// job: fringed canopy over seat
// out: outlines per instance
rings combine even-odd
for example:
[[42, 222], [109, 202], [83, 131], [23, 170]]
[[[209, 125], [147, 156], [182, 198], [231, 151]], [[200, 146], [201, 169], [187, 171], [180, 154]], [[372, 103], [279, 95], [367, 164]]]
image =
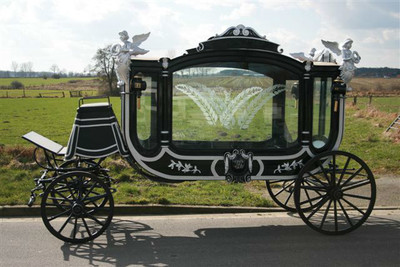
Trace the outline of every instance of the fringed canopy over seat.
[[111, 104], [107, 103], [93, 103], [91, 104], [83, 104], [78, 108], [77, 113], [68, 144], [65, 159], [68, 160], [78, 156], [88, 158], [102, 158], [118, 152], [123, 156], [127, 156], [128, 154], [124, 144], [119, 125], [112, 108]]

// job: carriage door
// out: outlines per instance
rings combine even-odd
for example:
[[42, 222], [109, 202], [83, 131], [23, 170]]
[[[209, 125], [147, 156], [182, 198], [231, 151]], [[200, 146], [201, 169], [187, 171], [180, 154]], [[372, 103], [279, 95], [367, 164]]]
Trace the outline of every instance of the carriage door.
[[136, 67], [131, 73], [130, 98], [130, 137], [132, 142], [139, 153], [146, 155], [150, 154], [156, 150], [159, 146], [158, 121], [158, 106], [159, 70], [152, 71], [147, 68]]
[[331, 106], [332, 101], [331, 98], [331, 94], [332, 78], [318, 77], [314, 78], [313, 91], [313, 121], [312, 132], [313, 146], [318, 149], [323, 148], [327, 143], [329, 138], [331, 127]]

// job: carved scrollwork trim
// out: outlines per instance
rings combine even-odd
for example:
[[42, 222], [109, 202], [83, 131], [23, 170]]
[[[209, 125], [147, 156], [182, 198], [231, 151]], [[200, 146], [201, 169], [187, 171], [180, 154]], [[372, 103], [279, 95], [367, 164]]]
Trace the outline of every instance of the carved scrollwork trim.
[[221, 34], [218, 34], [214, 37], [212, 38], [220, 38], [232, 36], [240, 36], [258, 38], [267, 40], [265, 35], [263, 36], [262, 36], [256, 32], [253, 28], [244, 26], [245, 25], [240, 24], [239, 25], [230, 27]]

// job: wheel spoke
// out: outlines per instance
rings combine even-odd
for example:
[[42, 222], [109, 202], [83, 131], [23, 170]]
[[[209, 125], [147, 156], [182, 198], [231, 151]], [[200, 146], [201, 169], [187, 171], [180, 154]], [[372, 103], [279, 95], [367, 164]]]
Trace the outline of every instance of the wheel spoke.
[[292, 181], [291, 183], [286, 186], [285, 186], [278, 192], [277, 193], [276, 195], [275, 193], [275, 197], [282, 193], [284, 191], [292, 185], [294, 185], [292, 184], [296, 181]]
[[325, 188], [313, 186], [300, 186], [301, 189], [310, 190], [317, 192], [327, 192], [327, 190]]
[[88, 212], [86, 214], [89, 218], [93, 220], [102, 226], [104, 226], [104, 223], [100, 221], [94, 216]]
[[338, 202], [347, 220], [351, 226], [353, 226], [353, 222], [352, 224], [351, 220], [348, 215], [345, 209], [339, 199]]
[[[64, 199], [70, 203], [72, 203], [72, 200], [69, 199], [57, 191], [55, 191], [53, 190], [54, 193], [59, 195]], [[52, 197], [48, 197], [49, 199]]]
[[307, 189], [305, 189], [303, 188], [304, 193], [305, 191], [306, 196], [310, 203], [310, 207], [312, 207], [312, 205], [313, 205], [311, 200], [310, 199], [309, 193], [308, 193]]
[[81, 220], [82, 219], [84, 226], [90, 237], [92, 237], [91, 231], [90, 230], [84, 218], [82, 216]]
[[331, 202], [332, 204], [332, 200], [331, 198], [328, 204], [328, 206], [325, 212], [320, 225], [319, 229], [322, 229], [323, 225], [324, 224], [330, 208]]
[[327, 184], [323, 182], [317, 177], [313, 174], [310, 173], [312, 172], [307, 172], [308, 174], [323, 186], [326, 187], [327, 185]]
[[295, 190], [291, 190], [290, 193], [285, 202], [284, 205], [288, 205], [287, 204], [289, 201], [294, 191]]
[[[314, 201], [315, 200], [324, 198], [324, 196], [318, 196], [313, 198], [312, 198], [308, 200], [300, 202], [299, 204], [302, 205], [310, 201]], [[326, 195], [325, 196], [326, 198]]]
[[355, 198], [367, 200], [371, 200], [371, 197], [362, 196], [351, 194], [343, 194], [343, 196], [346, 196]]
[[93, 203], [96, 201], [107, 197], [107, 194], [103, 194], [95, 196], [88, 198], [87, 198], [85, 203], [90, 203], [88, 202]]
[[329, 184], [330, 182], [330, 180], [328, 174], [327, 175], [326, 171], [323, 166], [321, 162], [318, 160], [318, 165], [320, 168], [324, 176], [328, 182]]
[[74, 194], [73, 195], [73, 191], [67, 181], [65, 182], [67, 182], [67, 186], [70, 193], [74, 201], [76, 201], [76, 198]]
[[337, 204], [335, 199], [334, 202], [334, 213], [335, 229], [336, 233], [338, 230], [338, 225], [337, 210]]
[[322, 206], [330, 199], [326, 196], [322, 201], [321, 199], [321, 202], [317, 204], [317, 205], [313, 211], [313, 212], [308, 215], [307, 220], [309, 220], [315, 213], [319, 211]]
[[365, 215], [365, 212], [364, 212], [357, 207], [349, 201], [344, 198], [341, 199], [344, 201], [349, 205], [362, 214]]
[[341, 185], [339, 183], [340, 188], [342, 188], [350, 182], [354, 177], [358, 175], [359, 171], [360, 173], [362, 169], [363, 171], [363, 166], [362, 166], [354, 173]]
[[[310, 186], [314, 186], [314, 187], [316, 186], [309, 183], [311, 182], [312, 184], [311, 180], [310, 182], [306, 180], [305, 179], [305, 183]], [[320, 194], [318, 190], [314, 190], [318, 195], [322, 196], [322, 195], [321, 192]]]
[[76, 239], [77, 225], [78, 217], [75, 217], [75, 219], [73, 231], [73, 239]]
[[333, 165], [331, 177], [332, 181], [332, 185], [335, 185], [336, 177], [336, 157], [334, 153], [332, 156], [332, 163]]
[[346, 161], [345, 165], [341, 173], [339, 180], [337, 184], [340, 185], [341, 182], [346, 172], [346, 170], [348, 166], [351, 159], [349, 156]]
[[97, 184], [96, 182], [95, 182], [88, 191], [83, 198], [82, 201], [85, 201], [89, 195], [93, 190]]
[[71, 218], [72, 216], [72, 212], [67, 219], [59, 230], [58, 233], [60, 234], [67, 224]]
[[66, 214], [71, 211], [70, 209], [68, 210], [66, 210], [60, 213], [50, 217], [49, 219], [48, 217], [48, 221], [51, 221], [55, 219], [60, 217], [61, 216]]
[[347, 186], [343, 188], [342, 189], [343, 192], [353, 189], [366, 185], [370, 184], [372, 182], [369, 180], [361, 180], [363, 181], [359, 181]]

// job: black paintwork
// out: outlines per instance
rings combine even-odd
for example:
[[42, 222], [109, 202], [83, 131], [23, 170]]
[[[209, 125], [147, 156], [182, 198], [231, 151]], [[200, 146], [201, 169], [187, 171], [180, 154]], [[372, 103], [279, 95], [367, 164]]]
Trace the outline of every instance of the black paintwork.
[[[136, 77], [138, 72], [157, 80], [157, 110], [153, 112], [152, 139], [152, 148], [146, 148], [141, 145], [136, 134], [136, 99], [139, 95], [138, 89], [130, 88], [129, 103], [125, 108], [129, 110], [129, 131], [130, 135], [126, 137], [136, 151], [131, 151], [133, 158], [139, 154], [145, 158], [139, 164], [150, 172], [155, 169], [158, 173], [164, 173], [168, 179], [178, 179], [183, 180], [189, 175], [191, 180], [212, 175], [211, 166], [213, 160], [204, 160], [208, 156], [217, 156], [221, 158], [215, 164], [215, 180], [225, 176], [223, 160], [224, 153], [245, 147], [247, 152], [252, 152], [255, 158], [252, 176], [258, 175], [264, 179], [272, 178], [281, 175], [288, 176], [297, 174], [300, 167], [280, 173], [276, 171], [276, 167], [286, 162], [301, 161], [305, 163], [311, 156], [306, 153], [293, 157], [297, 153], [306, 147], [314, 154], [332, 150], [340, 135], [339, 126], [343, 119], [339, 117], [340, 101], [346, 90], [334, 83], [333, 88], [342, 88], [332, 93], [332, 103], [330, 132], [327, 144], [319, 149], [312, 146], [313, 80], [316, 76], [323, 80], [329, 78], [333, 80], [339, 75], [338, 64], [311, 64], [311, 68], [308, 72], [305, 67], [307, 62], [301, 62], [278, 52], [278, 45], [265, 39], [250, 29], [246, 37], [242, 28], [237, 36], [233, 34], [234, 27], [222, 35], [213, 37], [206, 41], [200, 43], [199, 47], [187, 50], [188, 53], [174, 59], [146, 60], [131, 60], [131, 78]], [[176, 141], [172, 142], [172, 96], [173, 72], [183, 69], [203, 64], [215, 63], [216, 62], [262, 63], [281, 68], [293, 74], [299, 81], [297, 92], [298, 102], [298, 140], [297, 145], [287, 148], [262, 148], [257, 142], [251, 143], [242, 141], [234, 143], [229, 151], [220, 141], [215, 143], [196, 141], [185, 141], [187, 146], [181, 145]], [[203, 168], [201, 173], [190, 174], [179, 172], [168, 167], [170, 162], [180, 160]], [[260, 168], [259, 163], [256, 159], [261, 156], [283, 156], [283, 158], [277, 159], [260, 160], [265, 167], [260, 176]], [[180, 156], [176, 157], [166, 153], [157, 162], [150, 158], [158, 156], [162, 149], [166, 149]], [[279, 137], [282, 133], [282, 128], [274, 127], [273, 135]], [[279, 119], [274, 119], [274, 124], [279, 125]], [[199, 156], [198, 160], [192, 158], [192, 156]], [[162, 65], [168, 61], [168, 66]], [[126, 135], [127, 129], [122, 129]], [[195, 149], [189, 147], [192, 143]], [[191, 157], [190, 160], [181, 159]]]

